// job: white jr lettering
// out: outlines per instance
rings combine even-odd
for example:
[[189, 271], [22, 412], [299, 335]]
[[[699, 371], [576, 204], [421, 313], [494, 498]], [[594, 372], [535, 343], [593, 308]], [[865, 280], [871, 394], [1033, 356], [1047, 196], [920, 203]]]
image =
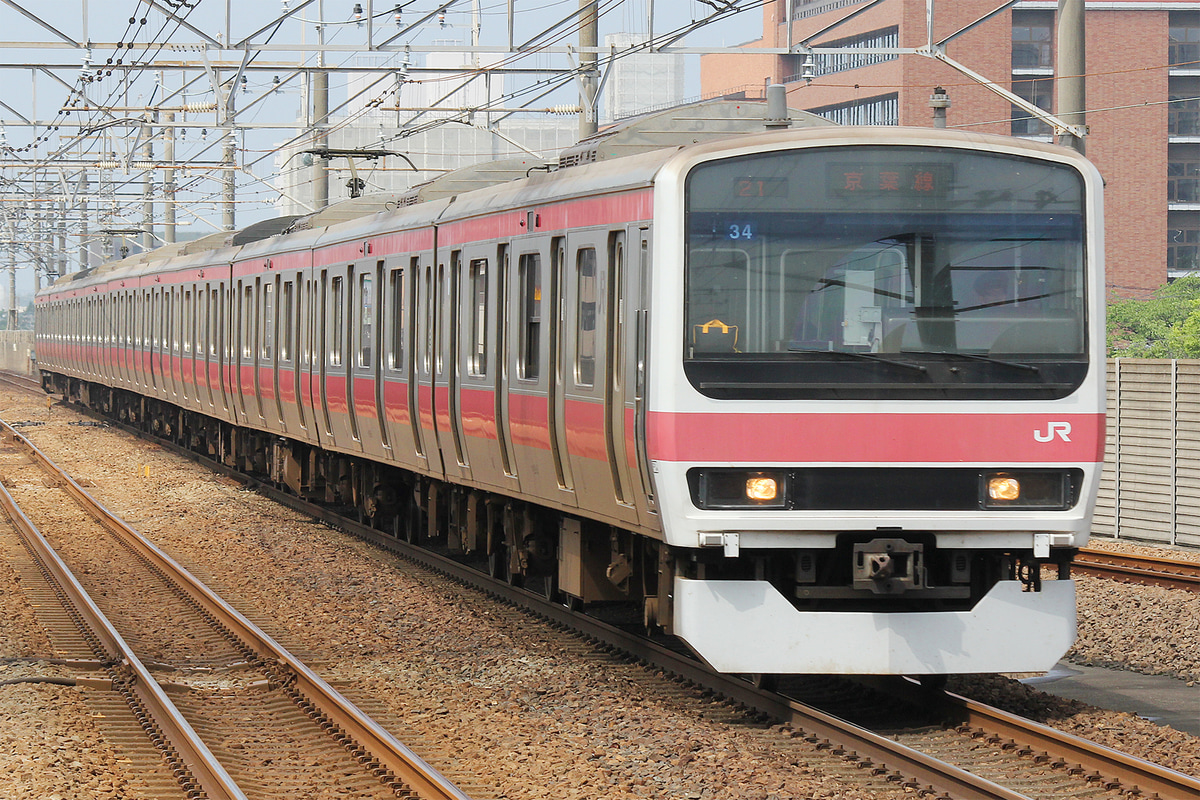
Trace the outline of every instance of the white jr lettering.
[[1046, 431], [1035, 430], [1033, 435], [1037, 442], [1046, 443], [1053, 441], [1056, 435], [1065, 442], [1070, 442], [1071, 423], [1067, 422], [1050, 422]]

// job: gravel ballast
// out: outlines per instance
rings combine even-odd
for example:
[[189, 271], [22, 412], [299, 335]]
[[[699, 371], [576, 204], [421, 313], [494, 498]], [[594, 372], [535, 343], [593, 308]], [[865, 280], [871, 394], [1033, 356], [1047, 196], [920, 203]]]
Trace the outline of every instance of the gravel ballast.
[[[332, 680], [344, 682], [352, 697], [444, 771], [478, 773], [473, 785], [481, 795], [511, 798], [714, 798], [743, 799], [900, 797], [903, 790], [864, 793], [861, 787], [815, 771], [800, 758], [785, 764], [761, 741], [762, 730], [719, 702], [698, 715], [695, 696], [636, 665], [584, 656], [585, 644], [361, 543], [302, 517], [170, 453], [108, 428], [68, 426], [82, 417], [63, 406], [47, 412], [44, 400], [5, 391], [0, 394], [0, 418], [46, 422], [22, 431], [75, 476], [95, 484], [89, 491]], [[115, 753], [87, 723], [76, 688], [50, 684], [0, 685], [0, 798], [132, 798]], [[1079, 579], [1079, 639], [1071, 657], [1089, 663], [1195, 680], [1200, 676], [1200, 600], [1191, 594]], [[1200, 741], [1130, 715], [1094, 709], [1037, 692], [1008, 678], [989, 676], [955, 680], [951, 687], [1191, 774], [1200, 773]], [[13, 570], [0, 561], [0, 680], [24, 674], [73, 674], [46, 661], [51, 654]], [[49, 751], [54, 757], [72, 769], [31, 769], [27, 753]], [[10, 549], [15, 534], [0, 534]]]

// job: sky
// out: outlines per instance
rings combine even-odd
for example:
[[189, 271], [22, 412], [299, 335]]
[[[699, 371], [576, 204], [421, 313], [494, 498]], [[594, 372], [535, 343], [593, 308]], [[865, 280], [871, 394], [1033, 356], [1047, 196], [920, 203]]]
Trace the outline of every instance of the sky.
[[[134, 81], [122, 80], [120, 69], [105, 75], [106, 65], [172, 60], [203, 64], [202, 37], [166, 17], [144, 0], [57, 0], [51, 4], [20, 0], [20, 4], [49, 26], [40, 25], [9, 3], [0, 6], [0, 22], [5, 32], [0, 54], [4, 64], [22, 67], [6, 70], [0, 110], [7, 161], [39, 166], [42, 184], [64, 187], [75, 171], [53, 155], [110, 163], [111, 193], [129, 211], [114, 218], [116, 227], [137, 227], [141, 218], [141, 171], [125, 164], [142, 153], [130, 141], [139, 135], [137, 126], [107, 125], [114, 118], [139, 117], [147, 104], [177, 107], [176, 160], [212, 164], [222, 157], [215, 111], [185, 111], [215, 100], [211, 81], [202, 78], [183, 91], [183, 72], [142, 70]], [[273, 151], [290, 136], [287, 130], [264, 128], [269, 123], [292, 124], [301, 112], [302, 98], [298, 80], [288, 81], [287, 63], [316, 60], [313, 53], [263, 50], [250, 63], [270, 70], [249, 70], [233, 98], [246, 128], [236, 139], [239, 163], [254, 175], [239, 177], [237, 227], [275, 214], [271, 202], [277, 196], [267, 184], [274, 169]], [[373, 65], [375, 56], [366, 55], [367, 26], [355, 18], [355, 2], [316, 0], [273, 32], [260, 35], [274, 46], [316, 41], [318, 36], [346, 51], [329, 54], [327, 64]], [[283, 0], [187, 0], [155, 0], [159, 7], [178, 7], [187, 24], [217, 39], [239, 41], [281, 16]], [[722, 0], [600, 0], [599, 41], [608, 33], [646, 31], [647, 2], [653, 2], [656, 34], [711, 16]], [[208, 234], [221, 226], [221, 174], [203, 170], [177, 172], [176, 181], [192, 198], [179, 215], [180, 233]], [[569, 20], [549, 36], [567, 44], [579, 40], [569, 19], [579, 0], [515, 0], [514, 41], [523, 42], [559, 20]], [[419, 47], [471, 41], [472, 2], [461, 0], [407, 32], [399, 41]], [[755, 0], [737, 0], [751, 10], [725, 17], [677, 42], [687, 46], [732, 46], [760, 37], [762, 13]], [[0, 209], [18, 240], [31, 225], [29, 210], [45, 206], [26, 202], [30, 183], [12, 184], [31, 169], [11, 165], [0, 167]], [[501, 47], [507, 42], [507, 0], [479, 0], [480, 44]], [[395, 3], [361, 2], [363, 13], [375, 12], [375, 42], [399, 32], [395, 19]], [[401, 0], [401, 24], [407, 28], [437, 9], [444, 0]], [[33, 264], [26, 250], [18, 250], [18, 297], [32, 293]], [[543, 68], [567, 65], [566, 56], [529, 55], [516, 65]], [[577, 103], [578, 91], [570, 84], [536, 105]], [[698, 57], [689, 56], [686, 95], [699, 95]], [[344, 100], [346, 77], [335, 73], [330, 80], [331, 107]], [[240, 50], [208, 50], [209, 61], [239, 63]], [[92, 128], [85, 148], [64, 147], [83, 128]], [[91, 50], [69, 48], [62, 39], [93, 42]], [[80, 65], [51, 73], [35, 68], [43, 64]], [[36, 129], [17, 124], [21, 116], [44, 123]], [[22, 48], [14, 43], [53, 43], [54, 47]], [[161, 158], [165, 147], [158, 141], [154, 156]], [[99, 104], [111, 109], [107, 116], [94, 108]], [[292, 10], [305, 0], [289, 0]], [[419, 51], [411, 60], [420, 65]]]

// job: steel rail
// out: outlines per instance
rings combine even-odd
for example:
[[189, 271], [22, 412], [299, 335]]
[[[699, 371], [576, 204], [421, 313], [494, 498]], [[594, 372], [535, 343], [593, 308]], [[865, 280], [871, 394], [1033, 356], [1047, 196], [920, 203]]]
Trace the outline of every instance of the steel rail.
[[1118, 751], [1066, 732], [1061, 731], [957, 695], [946, 693], [949, 703], [960, 712], [965, 723], [1010, 739], [1016, 743], [1047, 754], [1104, 777], [1117, 779], [1124, 790], [1137, 789], [1144, 797], [1156, 797], [1162, 800], [1194, 800], [1200, 796], [1200, 779]]
[[[906, 785], [917, 788], [922, 785], [954, 798], [999, 798], [1021, 800], [1026, 796], [815, 709], [761, 689], [740, 678], [713, 672], [695, 659], [598, 620], [576, 614], [560, 604], [522, 588], [498, 582], [468, 565], [409, 543], [315, 505], [169, 441], [154, 438], [162, 446], [241, 482], [278, 502], [344, 530], [410, 560], [521, 607], [584, 636], [617, 649], [746, 706], [842, 747], [848, 757], [876, 764], [907, 779]], [[1136, 786], [1148, 795], [1155, 792], [1164, 800], [1189, 800], [1200, 795], [1200, 780], [956, 695], [935, 693], [902, 680], [921, 695], [921, 703], [940, 697], [950, 718], [1047, 753], [1066, 763], [1077, 763], [1084, 769], [1104, 771], [1129, 786]], [[109, 420], [110, 424], [139, 436], [148, 435], [131, 426]], [[106, 420], [85, 408], [80, 410]]]
[[[771, 692], [759, 689], [740, 677], [715, 672], [696, 659], [653, 642], [644, 637], [593, 618], [577, 614], [561, 604], [523, 588], [499, 582], [469, 565], [410, 543], [344, 517], [331, 510], [286, 493], [271, 485], [167, 440], [153, 436], [154, 441], [169, 450], [234, 479], [280, 503], [372, 543], [399, 556], [530, 611], [559, 626], [616, 649], [692, 683], [706, 687], [728, 699], [782, 721], [842, 748], [848, 758], [856, 757], [863, 766], [868, 762], [903, 777], [907, 786], [917, 789], [924, 787], [957, 800], [1029, 800], [1028, 797], [856, 725]], [[112, 425], [140, 437], [149, 435], [127, 424], [109, 421]], [[83, 412], [103, 418], [84, 408]]]
[[[414, 562], [532, 612], [552, 622], [693, 683], [705, 687], [735, 702], [763, 713], [842, 748], [846, 757], [857, 759], [861, 765], [872, 764], [904, 777], [905, 784], [917, 790], [924, 787], [959, 800], [1030, 800], [1025, 796], [909, 747], [811, 707], [757, 688], [738, 676], [717, 673], [695, 659], [603, 621], [578, 614], [544, 596], [516, 586], [499, 583], [486, 574], [456, 560], [409, 543], [285, 493], [271, 485], [219, 465], [224, 473], [235, 477], [277, 501], [369, 541]], [[178, 451], [209, 465], [217, 463], [179, 447]]]
[[32, 377], [5, 371], [0, 371], [0, 380], [16, 387], [30, 391], [39, 394], [45, 394], [40, 381]]
[[364, 752], [358, 761], [388, 771], [424, 800], [470, 800], [468, 796], [408, 747], [394, 737], [298, 659], [196, 579], [183, 567], [109, 511], [27, 439], [11, 428], [4, 426], [27, 449], [39, 465], [55, 474], [64, 489], [102, 525], [132, 545], [142, 557], [173, 579], [188, 596], [262, 660], [264, 666], [285, 690], [325, 716], [337, 728], [330, 733], [348, 735]]
[[1129, 553], [1122, 553], [1084, 548], [1079, 551], [1072, 563], [1072, 570], [1078, 573], [1127, 582], [1200, 592], [1200, 563]]
[[[147, 714], [163, 740], [155, 742], [168, 761], [181, 762], [187, 774], [177, 776], [185, 789], [202, 791], [211, 800], [246, 800], [246, 796], [201, 739], [144, 665], [109, 621], [33, 523], [21, 510], [7, 489], [0, 483], [0, 506], [19, 532], [43, 573], [56, 587], [57, 591], [99, 656], [104, 658], [113, 677], [114, 687]], [[4, 422], [0, 421], [4, 434], [20, 444], [28, 445], [28, 441]], [[143, 721], [143, 728], [152, 723]]]

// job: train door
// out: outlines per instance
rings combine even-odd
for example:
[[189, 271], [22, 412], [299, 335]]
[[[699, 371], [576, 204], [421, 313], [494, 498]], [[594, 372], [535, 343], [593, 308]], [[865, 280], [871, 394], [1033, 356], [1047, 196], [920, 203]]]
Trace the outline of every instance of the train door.
[[374, 337], [372, 342], [374, 395], [376, 423], [379, 431], [379, 452], [389, 459], [393, 457], [393, 452], [387, 416], [387, 370], [390, 366], [387, 353], [388, 336], [392, 326], [400, 324], [390, 304], [394, 299], [387, 286], [388, 272], [385, 260], [378, 260], [374, 276], [375, 294], [377, 299], [376, 324], [373, 330]]
[[181, 393], [181, 380], [182, 372], [181, 355], [181, 312], [182, 304], [181, 299], [182, 287], [172, 286], [167, 291], [168, 312], [167, 317], [167, 337], [169, 346], [167, 350], [167, 395], [171, 402], [178, 404]]
[[232, 387], [235, 406], [235, 414], [239, 422], [246, 423], [249, 419], [246, 398], [253, 390], [253, 354], [254, 306], [253, 285], [249, 280], [240, 279], [234, 283], [235, 291], [234, 351], [231, 363], [234, 368], [234, 381]]
[[625, 288], [629, 271], [627, 267], [627, 237], [624, 231], [610, 235], [608, 251], [608, 267], [605, 370], [608, 382], [605, 398], [605, 439], [608, 461], [616, 499], [619, 505], [626, 507], [635, 506], [629, 443], [626, 436], [627, 398], [628, 377], [626, 372], [629, 301]]
[[306, 433], [306, 441], [319, 441], [319, 427], [315, 422], [315, 401], [312, 389], [312, 345], [316, 324], [313, 307], [314, 281], [311, 271], [296, 272], [296, 323], [297, 349], [294, 382], [296, 395], [295, 410], [300, 429]]
[[574, 481], [569, 454], [565, 416], [564, 331], [565, 313], [564, 293], [566, 289], [567, 249], [565, 237], [557, 237], [552, 241], [553, 261], [550, 278], [549, 313], [549, 345], [548, 362], [551, 373], [547, 384], [548, 400], [548, 427], [552, 458], [559, 489], [565, 492], [574, 492]]
[[251, 423], [257, 423], [271, 429], [271, 421], [268, 415], [269, 406], [272, 399], [273, 378], [270, 374], [273, 356], [268, 354], [273, 351], [273, 332], [274, 296], [272, 279], [268, 276], [255, 277], [253, 285], [253, 331], [251, 364], [252, 370], [252, 394], [249, 401]]
[[323, 375], [324, 331], [323, 293], [328, 273], [323, 269], [319, 274], [315, 271], [307, 273], [302, 299], [302, 312], [304, 331], [301, 367], [303, 374], [300, 414], [310, 428], [310, 438], [319, 442], [328, 441], [327, 422], [322, 411], [323, 399], [323, 389], [319, 383]]
[[179, 385], [185, 406], [190, 406], [191, 399], [195, 394], [195, 362], [193, 352], [194, 328], [194, 295], [191, 285], [181, 286], [182, 304], [181, 310], [180, 365], [181, 376]]
[[549, 238], [528, 237], [513, 241], [513, 257], [510, 261], [510, 325], [507, 338], [509, 366], [512, 377], [508, 385], [507, 426], [512, 433], [513, 459], [520, 477], [522, 492], [569, 505], [575, 505], [573, 492], [563, 486], [563, 476], [557, 463], [557, 439], [549, 428], [553, 406], [549, 386], [554, 379], [554, 362], [549, 358], [558, 351], [550, 345], [551, 325], [543, 324], [558, 307], [550, 298], [555, 252]]
[[340, 355], [335, 355], [334, 348], [342, 343], [335, 338], [340, 328], [342, 309], [332, 307], [332, 295], [336, 289], [340, 298], [342, 276], [331, 275], [329, 269], [321, 269], [318, 293], [313, 299], [318, 317], [318, 327], [314, 338], [313, 363], [317, 379], [314, 391], [319, 395], [319, 412], [321, 423], [321, 431], [327, 442], [334, 442], [330, 396], [329, 376], [333, 368], [340, 366]]
[[497, 268], [494, 272], [496, 283], [495, 300], [496, 314], [496, 339], [494, 351], [497, 355], [495, 370], [494, 412], [497, 431], [497, 440], [502, 470], [505, 476], [512, 479], [517, 479], [516, 463], [512, 454], [513, 450], [512, 432], [509, 423], [509, 393], [510, 389], [509, 352], [509, 327], [511, 316], [510, 310], [512, 302], [510, 272], [511, 245], [501, 244], [497, 253]]
[[384, 310], [381, 315], [381, 345], [385, 351], [382, 368], [383, 378], [378, 399], [391, 456], [404, 464], [415, 465], [418, 448], [419, 429], [412, 411], [416, 385], [413, 372], [415, 366], [409, 334], [411, 330], [413, 316], [412, 285], [418, 272], [418, 257], [410, 256], [406, 262], [398, 258], [390, 259], [385, 268], [386, 289], [380, 284], [380, 294], [386, 292], [387, 302], [380, 304]]
[[170, 297], [170, 290], [164, 286], [156, 292], [157, 306], [156, 332], [157, 336], [156, 349], [156, 373], [158, 378], [157, 389], [157, 395], [161, 398], [169, 397], [170, 387], [170, 312], [171, 308]]
[[133, 383], [135, 388], [140, 388], [144, 386], [144, 364], [142, 356], [144, 324], [144, 300], [142, 292], [135, 290], [131, 294], [131, 302], [130, 337], [129, 344]]
[[[350, 349], [348, 366], [350, 385], [348, 390], [350, 433], [362, 450], [380, 458], [386, 457], [377, 408], [378, 361], [379, 296], [377, 275], [382, 271], [382, 261], [375, 264], [365, 262], [349, 272], [352, 283], [353, 298], [350, 304]], [[362, 251], [367, 252], [369, 248], [364, 246]]]
[[330, 427], [329, 415], [325, 400], [326, 346], [328, 321], [327, 296], [330, 276], [327, 269], [321, 269], [318, 278], [314, 283], [311, 299], [313, 317], [312, 354], [310, 388], [312, 399], [314, 416], [318, 421], [317, 425], [322, 439], [329, 443], [332, 433]]
[[429, 458], [424, 439], [424, 427], [422, 421], [420, 387], [424, 371], [423, 364], [425, 353], [422, 337], [424, 330], [421, 284], [424, 279], [424, 271], [421, 256], [412, 256], [404, 283], [408, 298], [406, 324], [409, 334], [405, 338], [406, 402], [414, 452], [419, 462], [431, 470]]
[[384, 261], [378, 260], [373, 266], [363, 265], [356, 275], [358, 302], [355, 306], [354, 381], [353, 396], [355, 400], [354, 416], [357, 426], [357, 432], [363, 451], [379, 458], [389, 458], [391, 453], [388, 433], [383, 411], [384, 376], [382, 369], [383, 358], [381, 350], [382, 336], [387, 310], [387, 295], [384, 285]]
[[209, 283], [210, 308], [209, 373], [210, 387], [212, 394], [211, 400], [214, 412], [221, 416], [226, 416], [229, 409], [229, 404], [225, 378], [226, 352], [227, 345], [225, 287], [220, 283]]
[[149, 333], [148, 348], [152, 394], [159, 394], [162, 380], [161, 367], [162, 313], [162, 291], [158, 289], [152, 289], [149, 296]]
[[460, 322], [462, 318], [463, 288], [466, 278], [462, 249], [451, 251], [449, 271], [445, 272], [443, 265], [439, 263], [438, 294], [440, 308], [445, 311], [437, 321], [440, 341], [437, 348], [445, 357], [438, 360], [437, 381], [439, 387], [445, 386], [446, 401], [439, 405], [437, 417], [440, 444], [450, 451], [442, 453], [446, 474], [465, 479], [471, 476], [468, 454], [465, 449], [462, 416], [462, 335]]
[[636, 285], [633, 281], [627, 284], [631, 296], [635, 301], [636, 314], [633, 335], [633, 357], [626, 369], [632, 368], [633, 404], [634, 408], [632, 430], [626, 429], [626, 441], [633, 441], [639, 480], [638, 505], [642, 524], [651, 527], [658, 527], [656, 501], [652, 475], [646, 449], [648, 407], [646, 393], [649, 350], [649, 309], [651, 241], [649, 227], [638, 227], [635, 234], [631, 229], [631, 235], [638, 244]]
[[327, 429], [339, 449], [360, 449], [360, 440], [355, 412], [354, 379], [354, 365], [356, 357], [354, 350], [357, 297], [355, 283], [356, 271], [354, 265], [331, 268], [328, 272], [328, 292], [325, 296], [326, 349], [323, 361], [325, 372], [322, 380], [324, 407]]
[[627, 469], [622, 473], [616, 453], [619, 438], [614, 436], [612, 420], [620, 418], [612, 409], [612, 361], [610, 357], [614, 337], [610, 332], [618, 295], [610, 286], [610, 277], [619, 270], [619, 258], [624, 254], [624, 234], [601, 231], [572, 235], [563, 298], [566, 305], [564, 317], [567, 402], [565, 420], [571, 462], [580, 506], [590, 508], [631, 523], [637, 523], [637, 510], [629, 498]]
[[262, 295], [260, 324], [261, 328], [258, 377], [260, 411], [266, 429], [274, 431], [283, 431], [283, 420], [279, 396], [280, 371], [279, 356], [280, 296], [280, 275], [269, 271], [261, 280]]
[[295, 402], [295, 366], [296, 362], [294, 322], [295, 318], [294, 304], [296, 299], [295, 282], [291, 275], [282, 274], [276, 278], [278, 301], [276, 317], [276, 349], [275, 366], [273, 370], [275, 403], [274, 408], [281, 431], [286, 432], [296, 427], [294, 416]]
[[211, 324], [211, 312], [212, 300], [208, 283], [197, 283], [197, 334], [195, 348], [197, 363], [197, 402], [202, 411], [213, 412], [213, 388], [211, 360], [211, 339], [213, 335], [213, 328]]
[[413, 345], [416, 359], [415, 372], [416, 381], [412, 409], [418, 420], [419, 453], [426, 459], [426, 466], [434, 474], [443, 475], [443, 458], [440, 449], [436, 430], [434, 396], [435, 391], [436, 357], [435, 335], [437, 318], [436, 311], [437, 302], [434, 260], [432, 254], [422, 255], [416, 289], [417, 313], [417, 330]]

